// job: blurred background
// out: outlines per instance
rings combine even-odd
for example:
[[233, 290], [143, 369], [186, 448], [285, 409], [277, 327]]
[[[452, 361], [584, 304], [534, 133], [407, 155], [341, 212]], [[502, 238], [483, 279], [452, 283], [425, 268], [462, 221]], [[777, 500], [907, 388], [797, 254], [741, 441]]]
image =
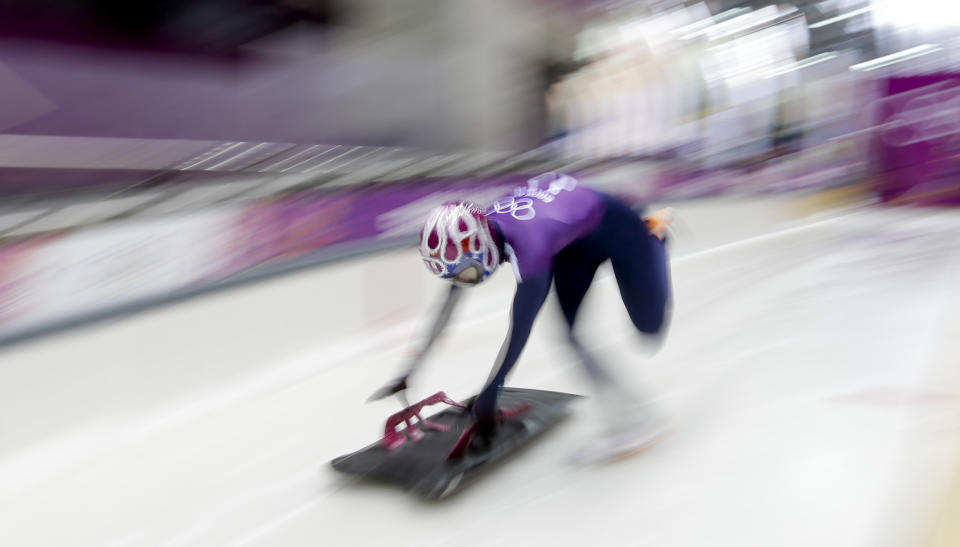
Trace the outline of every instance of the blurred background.
[[[890, 202], [956, 203], [955, 36], [956, 9], [946, 2], [831, 0], [775, 4], [761, 1], [623, 2], [594, 0], [460, 1], [217, 0], [128, 2], [51, 0], [0, 3], [0, 240], [5, 257], [80, 238], [78, 255], [132, 253], [143, 242], [114, 240], [127, 230], [95, 230], [89, 236], [69, 235], [76, 229], [123, 219], [153, 241], [204, 229], [207, 254], [173, 274], [143, 263], [134, 287], [125, 287], [116, 267], [99, 267], [66, 293], [79, 296], [99, 284], [108, 285], [74, 310], [39, 310], [54, 304], [31, 302], [31, 289], [12, 289], [11, 272], [0, 285], [0, 333], [98, 307], [221, 280], [266, 263], [333, 248], [367, 249], [373, 241], [412, 235], [419, 211], [410, 204], [450, 186], [496, 193], [508, 178], [557, 168], [591, 176], [595, 184], [639, 202], [735, 193], [778, 192], [849, 185]], [[157, 249], [152, 256], [124, 260], [162, 263]], [[60, 270], [83, 270], [84, 264], [69, 263]]]
[[[206, 400], [233, 381], [305, 352], [328, 351], [342, 337], [408, 332], [437, 287], [420, 269], [412, 245], [425, 211], [451, 197], [486, 201], [544, 171], [566, 171], [637, 206], [667, 204], [681, 211], [674, 256], [681, 258], [676, 288], [711, 302], [720, 296], [695, 287], [777, 285], [766, 302], [730, 307], [803, 326], [805, 301], [822, 316], [840, 317], [839, 308], [891, 318], [878, 331], [843, 322], [847, 337], [820, 338], [836, 360], [869, 365], [859, 344], [873, 345], [874, 358], [909, 361], [919, 384], [887, 378], [896, 406], [920, 401], [920, 422], [939, 424], [936, 474], [917, 481], [933, 490], [881, 497], [919, 503], [921, 518], [883, 541], [853, 534], [815, 545], [959, 545], [960, 497], [953, 484], [959, 436], [956, 338], [959, 236], [955, 206], [960, 202], [960, 5], [950, 0], [197, 0], [0, 0], [0, 359], [0, 415], [25, 417], [0, 428], [0, 454], [10, 464], [8, 503], [31, 477], [53, 477], [54, 461], [116, 436], [104, 425], [124, 416], [187, 412], [183, 397]], [[151, 523], [110, 545], [166, 544]], [[926, 337], [905, 349], [890, 332], [895, 317]], [[729, 351], [755, 318], [723, 323]], [[715, 545], [780, 544], [721, 535]], [[107, 544], [105, 529], [91, 528], [80, 544]], [[31, 528], [8, 529], [16, 545], [26, 545]], [[358, 377], [372, 389], [379, 381], [372, 367]], [[894, 280], [868, 290], [855, 279]], [[694, 340], [718, 327], [703, 325], [685, 337]], [[97, 423], [98, 441], [77, 432]], [[908, 310], [922, 300], [945, 308]], [[173, 519], [170, 529], [182, 530], [192, 521]], [[883, 389], [865, 398], [883, 406]], [[856, 530], [880, 529], [861, 519]], [[334, 457], [315, 445], [313, 456]]]

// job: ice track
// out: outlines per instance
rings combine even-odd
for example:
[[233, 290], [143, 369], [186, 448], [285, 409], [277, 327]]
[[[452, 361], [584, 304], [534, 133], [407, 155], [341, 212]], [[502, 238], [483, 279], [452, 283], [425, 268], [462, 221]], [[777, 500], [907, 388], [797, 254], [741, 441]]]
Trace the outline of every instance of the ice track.
[[[373, 390], [398, 371], [423, 312], [440, 290], [408, 250], [330, 266], [5, 349], [0, 357], [0, 546], [151, 546], [452, 545], [606, 545], [780, 547], [876, 547], [922, 545], [960, 460], [960, 220], [957, 211], [880, 210], [867, 208], [738, 230], [727, 242], [710, 240], [710, 222], [737, 222], [719, 213], [679, 234], [674, 256], [675, 312], [667, 343], [657, 355], [632, 331], [610, 275], [603, 270], [585, 305], [584, 338], [631, 384], [644, 390], [673, 421], [672, 436], [651, 451], [616, 465], [577, 469], [567, 462], [572, 451], [590, 438], [596, 417], [588, 399], [570, 419], [521, 455], [443, 503], [425, 503], [392, 488], [366, 484], [333, 473], [326, 461], [373, 441], [395, 402], [363, 403]], [[457, 397], [467, 396], [482, 384], [504, 335], [513, 281], [502, 271], [485, 291], [473, 295], [413, 388], [416, 396], [443, 389]], [[586, 385], [563, 341], [552, 300], [545, 309], [509, 385], [586, 393]], [[405, 294], [391, 298], [391, 282], [401, 285]]]

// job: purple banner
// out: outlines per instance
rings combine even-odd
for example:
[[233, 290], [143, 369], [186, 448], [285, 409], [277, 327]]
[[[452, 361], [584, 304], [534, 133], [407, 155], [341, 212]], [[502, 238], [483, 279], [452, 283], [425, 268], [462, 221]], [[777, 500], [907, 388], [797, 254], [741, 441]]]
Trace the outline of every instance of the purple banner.
[[882, 169], [878, 182], [883, 201], [897, 204], [946, 205], [960, 205], [960, 74], [932, 74], [919, 76], [889, 78], [884, 83], [885, 98], [878, 105], [876, 121], [879, 125], [874, 144], [878, 165]]
[[[241, 212], [231, 233], [232, 237], [224, 268], [215, 275], [224, 277], [262, 266], [276, 265], [333, 247], [356, 249], [387, 242], [408, 240], [412, 243], [427, 212], [437, 204], [453, 200], [470, 200], [486, 205], [516, 186], [524, 185], [532, 175], [513, 175], [508, 177], [424, 180], [409, 182], [375, 184], [332, 191], [320, 189], [306, 190], [250, 204]], [[652, 166], [647, 164], [643, 172], [621, 172], [609, 179], [599, 175], [578, 174], [586, 184], [618, 196], [633, 204], [659, 200], [679, 200], [735, 193], [778, 193], [823, 187], [853, 180], [862, 175], [859, 163], [847, 156], [836, 156], [825, 164], [813, 167], [802, 161], [785, 160], [757, 166], [754, 170], [734, 169], [700, 171], [684, 168], [673, 162], [661, 162]]]
[[220, 274], [227, 276], [258, 266], [282, 263], [336, 245], [365, 246], [381, 241], [393, 241], [413, 237], [428, 210], [441, 202], [456, 199], [470, 199], [480, 202], [487, 202], [516, 185], [525, 183], [527, 176], [486, 179], [434, 180], [370, 185], [333, 191], [320, 189], [300, 191], [283, 197], [264, 200], [249, 205], [239, 216], [232, 233], [230, 257]]

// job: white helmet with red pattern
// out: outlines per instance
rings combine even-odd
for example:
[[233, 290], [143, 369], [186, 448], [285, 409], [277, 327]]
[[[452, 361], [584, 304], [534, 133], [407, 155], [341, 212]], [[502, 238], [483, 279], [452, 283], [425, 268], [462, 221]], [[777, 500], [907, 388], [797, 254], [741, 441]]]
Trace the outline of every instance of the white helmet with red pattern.
[[500, 255], [484, 210], [474, 203], [466, 202], [455, 202], [441, 205], [433, 209], [429, 214], [421, 232], [420, 243], [420, 252], [426, 266], [435, 275], [461, 284], [473, 285], [486, 279], [495, 271], [500, 261]]

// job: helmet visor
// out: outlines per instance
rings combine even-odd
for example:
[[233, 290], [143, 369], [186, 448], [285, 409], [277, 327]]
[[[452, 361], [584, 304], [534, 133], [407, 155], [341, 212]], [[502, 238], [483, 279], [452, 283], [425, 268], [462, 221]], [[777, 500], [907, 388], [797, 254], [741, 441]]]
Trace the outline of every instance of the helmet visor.
[[483, 281], [484, 277], [482, 268], [478, 263], [472, 262], [452, 277], [450, 278], [452, 282], [460, 286], [471, 287], [476, 285]]

